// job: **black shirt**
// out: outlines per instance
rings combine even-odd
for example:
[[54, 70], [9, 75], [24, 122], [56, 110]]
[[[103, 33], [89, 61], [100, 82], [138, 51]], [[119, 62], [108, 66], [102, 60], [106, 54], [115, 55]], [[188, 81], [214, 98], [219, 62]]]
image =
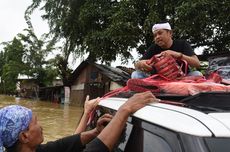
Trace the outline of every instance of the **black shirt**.
[[74, 135], [70, 136], [57, 140], [53, 142], [49, 142], [45, 144], [39, 145], [36, 150], [36, 152], [109, 152], [108, 148], [105, 146], [103, 142], [102, 142], [97, 138], [96, 138], [85, 146], [81, 144], [80, 135], [78, 134], [79, 135]]
[[196, 55], [194, 53], [194, 52], [191, 47], [189, 43], [183, 40], [174, 40], [172, 46], [170, 48], [164, 49], [157, 45], [156, 44], [152, 44], [148, 49], [141, 59], [143, 60], [144, 59], [149, 59], [154, 55], [161, 53], [163, 51], [168, 50], [172, 50], [178, 52], [180, 52], [188, 56]]
[[[183, 54], [188, 56], [192, 56], [195, 55], [193, 50], [189, 43], [184, 40], [174, 40], [172, 46], [170, 48], [164, 49], [159, 46], [155, 44], [152, 44], [147, 50], [141, 59], [142, 60], [144, 60], [152, 58], [152, 56], [153, 56], [167, 50], [171, 50], [182, 53]], [[185, 67], [183, 64], [182, 70], [185, 72]], [[190, 72], [190, 68], [188, 66], [187, 72]], [[155, 70], [151, 71], [152, 74], [156, 73], [155, 72]], [[178, 62], [179, 66], [181, 63], [182, 62]]]

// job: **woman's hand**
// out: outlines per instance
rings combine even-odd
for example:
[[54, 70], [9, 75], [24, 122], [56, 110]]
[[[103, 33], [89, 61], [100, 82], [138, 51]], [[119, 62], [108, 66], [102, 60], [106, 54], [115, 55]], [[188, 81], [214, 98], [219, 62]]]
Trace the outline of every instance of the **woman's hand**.
[[94, 110], [100, 101], [100, 98], [99, 97], [95, 99], [89, 100], [89, 95], [87, 95], [84, 106], [84, 112], [79, 123], [79, 124], [76, 129], [74, 133], [77, 134], [82, 132], [86, 130], [87, 126], [87, 122], [88, 122], [90, 117], [90, 113]]
[[84, 114], [88, 114], [87, 115], [91, 113], [96, 106], [97, 106], [100, 101], [100, 98], [99, 97], [95, 99], [89, 100], [89, 95], [87, 95], [84, 106]]

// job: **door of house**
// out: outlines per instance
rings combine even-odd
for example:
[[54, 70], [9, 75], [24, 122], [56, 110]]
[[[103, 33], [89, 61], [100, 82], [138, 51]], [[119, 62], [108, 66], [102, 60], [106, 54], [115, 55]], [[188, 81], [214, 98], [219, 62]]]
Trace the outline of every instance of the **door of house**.
[[105, 93], [105, 84], [101, 82], [93, 82], [86, 84], [89, 86], [87, 87], [88, 89], [87, 93], [88, 92], [90, 96], [90, 99], [93, 99], [98, 97], [102, 97]]

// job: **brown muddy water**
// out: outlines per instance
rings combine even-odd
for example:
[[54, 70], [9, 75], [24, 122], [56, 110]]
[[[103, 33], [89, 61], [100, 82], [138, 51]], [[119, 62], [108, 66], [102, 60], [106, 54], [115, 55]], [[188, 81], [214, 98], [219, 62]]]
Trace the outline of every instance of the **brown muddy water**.
[[16, 97], [0, 95], [0, 108], [4, 107], [5, 106], [15, 104], [24, 106], [29, 108], [37, 115], [38, 119], [38, 121], [41, 125], [43, 127], [44, 143], [58, 139], [65, 136], [72, 135], [78, 123], [83, 111], [83, 108], [69, 105], [58, 104], [49, 102], [41, 101], [26, 99], [14, 98]]

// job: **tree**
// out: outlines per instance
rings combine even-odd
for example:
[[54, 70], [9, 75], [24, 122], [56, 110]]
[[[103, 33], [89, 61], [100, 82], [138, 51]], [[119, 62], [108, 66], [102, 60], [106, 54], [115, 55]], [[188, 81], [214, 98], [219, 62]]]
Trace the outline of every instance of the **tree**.
[[0, 55], [1, 60], [0, 64], [1, 70], [0, 72], [1, 76], [1, 80], [2, 92], [7, 93], [13, 93], [15, 90], [17, 79], [19, 74], [30, 76], [34, 78], [39, 86], [46, 86], [51, 84], [53, 79], [55, 79], [58, 75], [57, 69], [55, 67], [51, 67], [52, 63], [46, 60], [46, 56], [52, 48], [49, 46], [45, 46], [45, 41], [38, 39], [32, 30], [25, 29], [26, 34], [19, 33], [12, 41], [4, 43], [4, 47]]
[[1, 68], [2, 66], [1, 75], [1, 83], [2, 89], [1, 91], [5, 93], [14, 93], [16, 88], [16, 84], [18, 75], [24, 67], [24, 62], [23, 64], [22, 59], [24, 52], [22, 43], [17, 39], [15, 38], [14, 37], [13, 41], [8, 43], [4, 48], [4, 52], [1, 53], [2, 60], [1, 63], [2, 63]]
[[[25, 16], [25, 17], [29, 26], [32, 28], [32, 25], [30, 21], [30, 17], [29, 17], [33, 12], [34, 9], [38, 8], [40, 4], [45, 3], [43, 7], [41, 9], [45, 10], [46, 14], [42, 16], [42, 17], [48, 21], [50, 29], [50, 31], [49, 35], [53, 38], [50, 44], [50, 46], [54, 46], [55, 42], [62, 41], [62, 47], [55, 48], [60, 50], [60, 54], [53, 58], [55, 58], [53, 63], [59, 67], [59, 72], [63, 80], [63, 85], [68, 85], [68, 83], [69, 77], [72, 71], [68, 66], [69, 57], [72, 52], [77, 53], [74, 55], [81, 54], [79, 50], [82, 43], [81, 40], [81, 31], [78, 25], [79, 25], [78, 22], [79, 8], [84, 1], [82, 0], [77, 0], [73, 1], [69, 0], [62, 0], [58, 1], [54, 0], [45, 1], [39, 0], [34, 0], [31, 6], [30, 5], [26, 11]], [[76, 9], [71, 9], [74, 8]]]
[[45, 86], [44, 82], [46, 81], [45, 71], [45, 67], [47, 63], [45, 58], [49, 52], [49, 48], [48, 50], [47, 47], [44, 47], [45, 43], [45, 41], [41, 39], [40, 41], [34, 33], [33, 30], [29, 29], [25, 29], [26, 34], [22, 34], [20, 33], [17, 35], [19, 39], [23, 45], [23, 48], [24, 52], [22, 60], [26, 67], [25, 70], [21, 71], [21, 74], [24, 74], [32, 77], [36, 79], [38, 85], [41, 86]]
[[0, 51], [0, 76], [2, 76], [3, 67], [5, 62], [4, 60], [5, 60], [4, 52], [2, 51]]
[[[62, 39], [64, 43], [61, 49], [62, 54], [60, 59], [66, 63], [71, 52], [81, 56], [82, 54], [89, 53], [89, 58], [94, 61], [98, 59], [107, 63], [116, 59], [116, 57], [119, 53], [123, 58], [125, 62], [130, 56], [130, 51], [135, 48], [142, 54], [152, 42], [152, 37], [151, 28], [154, 23], [161, 21], [169, 21], [174, 29], [174, 37], [177, 38], [187, 39], [191, 43], [193, 48], [202, 47], [206, 47], [204, 54], [218, 51], [225, 52], [229, 52], [229, 41], [230, 16], [228, 12], [230, 8], [230, 2], [226, 0], [222, 0], [218, 1], [214, 0], [206, 1], [208, 0], [185, 0], [141, 0], [80, 0], [33, 0], [32, 4], [28, 9], [28, 15], [32, 13], [34, 9], [40, 7], [46, 12], [43, 18], [47, 20], [50, 26], [51, 32], [56, 40]], [[66, 64], [61, 68], [68, 71]]]
[[187, 1], [182, 2], [180, 6], [176, 8], [177, 13], [176, 28], [176, 32], [180, 34], [184, 38], [188, 39], [193, 45], [193, 47], [206, 47], [204, 55], [213, 53], [218, 52], [229, 52], [230, 46], [230, 32], [229, 34], [230, 26], [230, 14], [225, 12], [230, 12], [230, 2], [226, 0], [222, 0], [218, 1], [214, 0], [206, 1], [207, 0], [195, 1]]

